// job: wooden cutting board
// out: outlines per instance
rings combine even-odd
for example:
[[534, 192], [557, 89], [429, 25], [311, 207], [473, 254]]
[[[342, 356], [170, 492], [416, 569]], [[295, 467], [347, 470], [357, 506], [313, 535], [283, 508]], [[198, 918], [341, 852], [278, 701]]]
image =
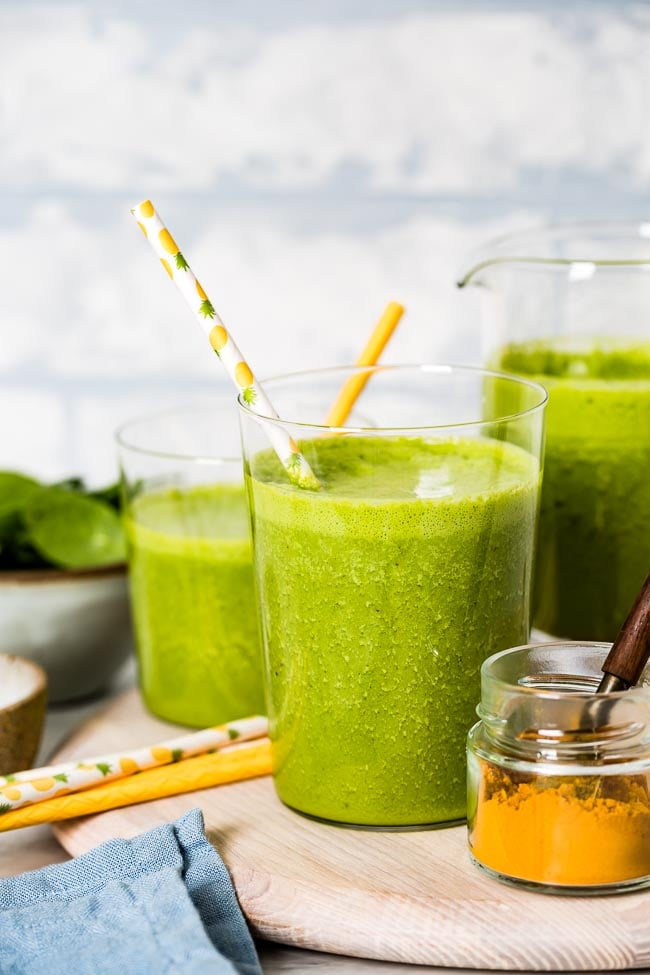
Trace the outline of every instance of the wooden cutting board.
[[[515, 890], [485, 877], [467, 858], [465, 828], [409, 833], [366, 832], [321, 825], [289, 811], [276, 799], [271, 779], [267, 777], [156, 801], [57, 824], [54, 832], [67, 851], [76, 856], [112, 837], [127, 837], [176, 818], [197, 805], [203, 810], [208, 834], [230, 870], [243, 911], [257, 936], [283, 943], [330, 952], [387, 960], [463, 968], [557, 971], [611, 970], [650, 967], [650, 892], [606, 897], [555, 897]], [[156, 720], [144, 711], [136, 691], [130, 691], [107, 706], [68, 741], [56, 759], [78, 758], [171, 738], [175, 727]]]

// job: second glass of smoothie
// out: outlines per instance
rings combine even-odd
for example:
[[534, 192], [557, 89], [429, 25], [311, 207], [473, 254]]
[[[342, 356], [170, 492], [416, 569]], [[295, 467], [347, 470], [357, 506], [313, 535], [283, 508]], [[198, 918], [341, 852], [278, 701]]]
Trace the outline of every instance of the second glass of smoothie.
[[130, 422], [117, 435], [124, 492], [125, 524], [129, 553], [129, 578], [138, 656], [140, 687], [149, 711], [166, 720], [200, 728], [264, 712], [262, 662], [254, 591], [251, 544], [234, 397], [217, 395], [202, 407], [169, 411]]
[[[262, 629], [275, 783], [280, 798], [293, 809], [323, 820], [364, 827], [403, 828], [450, 824], [466, 817], [464, 742], [479, 698], [481, 662], [494, 652], [527, 641], [533, 552], [541, 468], [545, 392], [539, 385], [485, 371], [442, 366], [364, 368], [368, 383], [345, 429], [325, 428], [323, 420], [342, 385], [359, 369], [329, 369], [273, 380], [265, 384], [285, 427], [297, 442], [322, 485], [317, 492], [293, 487], [267, 441], [270, 418], [262, 420], [250, 406], [240, 401], [247, 485], [254, 537], [254, 558]], [[508, 400], [508, 415], [497, 415], [493, 405]]]

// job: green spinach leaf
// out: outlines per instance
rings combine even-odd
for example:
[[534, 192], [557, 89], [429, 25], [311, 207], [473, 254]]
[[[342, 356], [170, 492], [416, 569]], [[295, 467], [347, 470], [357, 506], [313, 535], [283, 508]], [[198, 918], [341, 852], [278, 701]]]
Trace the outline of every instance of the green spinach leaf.
[[103, 501], [77, 492], [55, 487], [42, 489], [31, 498], [22, 510], [22, 518], [29, 541], [41, 557], [59, 567], [72, 569], [103, 565], [121, 561], [125, 558], [125, 542], [120, 518], [116, 511]]

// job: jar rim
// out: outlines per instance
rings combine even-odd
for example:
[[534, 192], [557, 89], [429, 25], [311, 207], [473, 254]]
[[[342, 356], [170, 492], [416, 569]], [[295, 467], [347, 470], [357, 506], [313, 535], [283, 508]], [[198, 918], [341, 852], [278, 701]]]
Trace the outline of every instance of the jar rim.
[[[515, 693], [548, 700], [585, 701], [593, 700], [595, 695], [593, 690], [574, 690], [552, 689], [540, 685], [526, 684], [505, 679], [494, 672], [502, 661], [537, 650], [555, 652], [561, 649], [576, 649], [597, 650], [601, 652], [603, 662], [611, 647], [611, 643], [584, 641], [554, 641], [525, 644], [500, 651], [486, 659], [481, 666], [481, 675], [482, 685], [488, 682], [491, 687], [511, 694]], [[637, 685], [631, 689], [612, 692], [607, 695], [609, 700], [616, 701], [638, 696], [650, 697], [650, 686]], [[587, 680], [592, 675], [564, 675], [558, 672], [558, 676], [573, 676]]]
[[597, 694], [604, 662], [611, 645], [603, 643], [564, 641], [524, 645], [502, 651], [484, 662], [481, 672], [481, 699], [477, 712], [488, 739], [501, 750], [537, 761], [565, 762], [575, 759], [593, 765], [602, 765], [620, 758], [650, 754], [650, 686], [645, 685], [609, 694]]

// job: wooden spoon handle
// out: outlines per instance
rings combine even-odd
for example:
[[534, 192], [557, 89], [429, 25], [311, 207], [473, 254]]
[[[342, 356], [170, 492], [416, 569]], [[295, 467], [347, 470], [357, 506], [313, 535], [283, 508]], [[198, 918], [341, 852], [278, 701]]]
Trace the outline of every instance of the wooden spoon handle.
[[649, 574], [615, 640], [602, 668], [605, 674], [617, 679], [628, 688], [635, 685], [641, 676], [650, 656], [650, 574]]

